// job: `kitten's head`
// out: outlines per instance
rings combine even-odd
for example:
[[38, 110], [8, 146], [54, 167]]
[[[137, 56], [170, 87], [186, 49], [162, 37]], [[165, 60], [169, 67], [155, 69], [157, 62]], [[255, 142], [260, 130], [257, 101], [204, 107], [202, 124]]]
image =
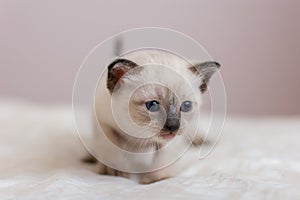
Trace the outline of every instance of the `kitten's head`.
[[147, 138], [150, 141], [161, 143], [168, 141], [177, 135], [184, 135], [190, 138], [187, 134], [193, 131], [195, 132], [197, 128], [199, 116], [199, 107], [201, 103], [201, 95], [206, 91], [209, 80], [213, 74], [220, 66], [217, 62], [205, 62], [194, 65], [175, 55], [164, 51], [158, 51], [148, 50], [140, 52], [134, 52], [111, 63], [108, 67], [107, 87], [112, 96], [112, 107], [118, 126], [123, 132], [135, 137]]

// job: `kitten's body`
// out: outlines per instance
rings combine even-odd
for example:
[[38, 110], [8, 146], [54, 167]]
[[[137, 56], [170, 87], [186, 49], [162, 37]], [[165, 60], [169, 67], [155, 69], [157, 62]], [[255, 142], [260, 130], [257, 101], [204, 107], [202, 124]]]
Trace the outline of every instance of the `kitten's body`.
[[[201, 136], [198, 129], [199, 107], [201, 103], [201, 95], [205, 90], [206, 83], [212, 74], [207, 74], [209, 66], [200, 67], [198, 71], [196, 67], [175, 55], [163, 51], [149, 50], [144, 50], [131, 53], [125, 56], [120, 60], [112, 63], [105, 75], [108, 74], [108, 78], [102, 78], [96, 91], [95, 98], [95, 117], [94, 121], [95, 129], [94, 148], [92, 152], [101, 161], [109, 161], [104, 164], [99, 162], [100, 166], [100, 173], [112, 175], [122, 176], [130, 178], [137, 178], [140, 183], [148, 183], [174, 176], [177, 172], [176, 163], [166, 166], [177, 159], [179, 150], [184, 151], [192, 138], [199, 144], [202, 142]], [[154, 99], [159, 101], [160, 108], [160, 112], [150, 112], [145, 108], [145, 103]], [[185, 113], [179, 110], [181, 103], [188, 99], [193, 103], [193, 111]], [[127, 156], [126, 151], [137, 153], [157, 152], [137, 158]], [[129, 169], [142, 169], [136, 173], [132, 172], [128, 173], [122, 171], [132, 171]], [[105, 134], [99, 133], [99, 124]], [[215, 70], [219, 65], [215, 63], [212, 69]], [[118, 170], [107, 166], [117, 166]], [[169, 107], [176, 109], [169, 112]], [[111, 145], [106, 138], [107, 138], [114, 144]], [[122, 148], [124, 152], [119, 149], [114, 147]], [[119, 75], [120, 69], [123, 74]], [[141, 139], [139, 136], [146, 137]]]

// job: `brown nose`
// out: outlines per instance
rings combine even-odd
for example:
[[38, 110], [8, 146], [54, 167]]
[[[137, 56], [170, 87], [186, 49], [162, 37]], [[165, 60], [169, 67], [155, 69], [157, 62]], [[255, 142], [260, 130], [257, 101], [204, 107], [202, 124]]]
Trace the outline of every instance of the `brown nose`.
[[164, 123], [164, 129], [168, 131], [173, 132], [178, 130], [180, 126], [180, 120], [177, 118], [168, 118], [166, 121], [165, 125]]

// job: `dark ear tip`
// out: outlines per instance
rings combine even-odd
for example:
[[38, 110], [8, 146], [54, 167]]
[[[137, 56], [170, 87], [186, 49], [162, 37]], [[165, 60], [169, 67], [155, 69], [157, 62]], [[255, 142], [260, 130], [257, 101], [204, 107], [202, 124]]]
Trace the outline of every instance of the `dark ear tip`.
[[218, 62], [214, 61], [205, 61], [207, 62], [200, 63], [199, 66], [202, 67], [206, 68], [207, 67], [212, 68], [217, 67], [215, 68], [220, 68], [221, 66], [222, 65]]
[[111, 93], [112, 93], [117, 83], [123, 75], [133, 68], [137, 66], [137, 64], [132, 61], [123, 58], [119, 58], [115, 60], [106, 68], [108, 68], [107, 83], [107, 87]]
[[214, 61], [215, 62], [211, 62], [215, 65], [216, 65], [217, 68], [220, 68], [221, 66], [222, 65], [218, 62]]
[[121, 63], [125, 64], [124, 65], [132, 66], [132, 67], [137, 65], [133, 62], [129, 60], [122, 58], [118, 58], [116, 59], [111, 63], [109, 64], [107, 68], [108, 68], [109, 72], [116, 64]]

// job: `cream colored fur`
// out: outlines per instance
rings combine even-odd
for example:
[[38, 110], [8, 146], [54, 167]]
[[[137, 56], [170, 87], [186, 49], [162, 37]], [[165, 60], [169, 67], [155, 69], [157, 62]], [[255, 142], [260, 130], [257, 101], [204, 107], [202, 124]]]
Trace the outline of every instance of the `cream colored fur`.
[[[110, 94], [106, 86], [106, 80], [107, 70], [101, 79], [95, 94], [95, 117], [94, 121], [95, 133], [93, 155], [100, 160], [100, 173], [104, 173], [112, 175], [122, 176], [134, 179], [141, 183], [148, 183], [174, 176], [179, 170], [176, 162], [171, 165], [165, 165], [177, 159], [178, 155], [178, 150], [184, 152], [187, 143], [199, 133], [198, 127], [198, 122], [199, 110], [201, 102], [201, 93], [199, 89], [201, 78], [188, 69], [191, 64], [179, 57], [167, 52], [152, 50], [146, 50], [129, 53], [123, 57], [136, 63], [143, 68], [137, 73], [130, 74], [125, 75], [118, 90]], [[142, 127], [135, 123], [130, 114], [128, 106], [135, 91], [134, 88], [138, 85], [153, 83], [160, 84], [164, 87], [167, 87], [173, 91], [180, 101], [189, 100], [193, 101], [194, 109], [192, 113], [183, 113], [181, 119], [181, 127], [175, 137], [170, 141], [166, 141], [160, 137], [148, 138], [157, 132], [157, 130], [164, 124], [154, 123], [146, 127]], [[125, 152], [120, 152], [116, 146], [127, 149], [124, 140], [120, 140], [111, 130], [112, 126], [117, 133], [122, 135], [128, 140], [126, 133], [136, 136], [140, 135], [146, 138], [137, 142], [140, 142], [150, 140], [168, 148], [162, 149], [156, 153], [137, 159], [123, 159], [127, 156]], [[150, 152], [155, 151], [155, 145], [140, 145], [140, 150], [132, 150], [138, 152]], [[146, 90], [142, 91], [138, 91], [137, 98], [147, 98], [151, 97], [151, 90]], [[155, 93], [159, 92], [161, 86], [151, 88]], [[139, 173], [135, 173], [130, 170], [136, 168], [140, 169]], [[103, 130], [104, 134], [100, 133], [98, 128], [99, 124]], [[106, 137], [116, 145], [110, 145]], [[113, 166], [118, 166], [118, 169], [113, 169]], [[162, 167], [164, 169], [157, 170]]]

